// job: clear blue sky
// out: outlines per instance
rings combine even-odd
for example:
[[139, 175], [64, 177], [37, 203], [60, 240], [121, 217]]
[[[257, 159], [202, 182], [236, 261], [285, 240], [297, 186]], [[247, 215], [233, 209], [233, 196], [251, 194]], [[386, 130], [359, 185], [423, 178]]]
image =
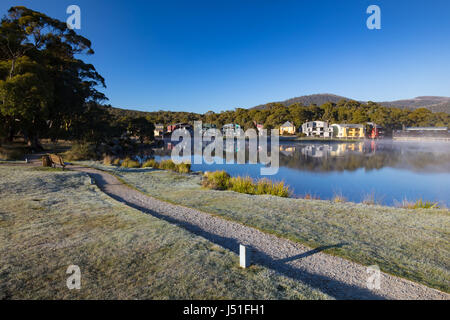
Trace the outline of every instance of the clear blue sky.
[[[171, 1], [43, 0], [21, 1], [1, 0], [0, 7], [3, 16], [10, 6], [24, 5], [65, 21], [67, 17], [66, 9], [69, 4], [78, 4], [82, 11], [82, 28], [80, 33], [91, 40], [96, 54], [88, 59], [106, 79], [108, 87], [105, 92], [113, 106], [139, 110], [169, 110], [202, 112], [228, 110], [237, 107], [250, 107], [263, 103], [314, 93], [332, 93], [362, 100], [384, 101], [426, 95], [450, 96], [450, 0], [382, 0], [286, 1], [245, 0]], [[379, 5], [382, 13], [382, 30], [368, 30], [366, 26], [366, 8], [373, 3]]]

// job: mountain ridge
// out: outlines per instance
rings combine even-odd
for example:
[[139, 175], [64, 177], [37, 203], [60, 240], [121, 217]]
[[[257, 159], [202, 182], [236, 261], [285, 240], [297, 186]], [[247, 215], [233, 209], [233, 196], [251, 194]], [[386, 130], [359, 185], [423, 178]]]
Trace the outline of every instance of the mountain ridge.
[[[436, 96], [420, 96], [410, 99], [405, 99], [390, 101], [376, 102], [387, 107], [394, 107], [413, 110], [419, 108], [426, 108], [433, 112], [441, 112], [450, 113], [450, 97]], [[282, 101], [269, 103], [256, 106], [249, 109], [264, 109], [268, 107], [272, 104], [277, 103], [287, 106], [291, 105], [295, 103], [300, 103], [306, 106], [313, 104], [315, 104], [319, 106], [327, 102], [336, 103], [342, 100], [357, 101], [366, 103], [368, 101], [361, 101], [346, 97], [328, 93], [318, 94], [306, 95], [292, 98]]]

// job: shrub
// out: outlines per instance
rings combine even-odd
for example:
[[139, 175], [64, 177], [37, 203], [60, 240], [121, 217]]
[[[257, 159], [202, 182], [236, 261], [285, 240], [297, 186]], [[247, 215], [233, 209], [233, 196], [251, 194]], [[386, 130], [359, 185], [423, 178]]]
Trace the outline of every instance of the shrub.
[[189, 163], [183, 163], [176, 165], [176, 171], [179, 173], [187, 173], [191, 172], [191, 164]]
[[94, 160], [98, 159], [98, 157], [96, 153], [95, 152], [95, 146], [91, 144], [87, 143], [77, 143], [72, 146], [72, 148], [63, 154], [63, 158], [68, 161]]
[[139, 162], [131, 159], [129, 158], [127, 158], [122, 162], [121, 167], [128, 168], [140, 168], [141, 166]]
[[171, 160], [165, 160], [160, 162], [159, 167], [160, 169], [167, 170], [176, 171], [176, 164]]
[[122, 161], [118, 158], [117, 158], [112, 161], [112, 165], [116, 166], [120, 166], [121, 162]]
[[157, 169], [159, 168], [159, 164], [156, 160], [152, 159], [148, 160], [141, 166], [144, 168], [150, 168], [148, 167], [152, 168]]
[[103, 160], [103, 164], [107, 166], [111, 166], [113, 164], [114, 160], [115, 159], [111, 156], [108, 155], [104, 156]]
[[230, 184], [230, 175], [224, 171], [215, 171], [217, 172], [212, 172], [206, 173], [201, 184], [205, 187], [216, 190], [226, 190], [229, 188]]
[[241, 193], [251, 194], [255, 194], [256, 185], [255, 184], [253, 180], [249, 177], [235, 177], [230, 179], [230, 189], [233, 191]]

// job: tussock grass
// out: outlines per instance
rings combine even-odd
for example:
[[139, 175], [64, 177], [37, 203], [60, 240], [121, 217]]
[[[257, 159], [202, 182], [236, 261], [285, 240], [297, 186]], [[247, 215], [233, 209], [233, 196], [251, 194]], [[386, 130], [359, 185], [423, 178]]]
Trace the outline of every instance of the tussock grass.
[[[220, 192], [201, 187], [201, 184], [210, 183], [212, 179], [205, 179], [195, 175], [183, 176], [182, 181], [172, 174], [162, 171], [147, 173], [144, 179], [140, 173], [126, 172], [118, 173], [125, 182], [150, 195], [161, 199], [191, 207], [257, 228], [264, 231], [314, 247], [325, 246], [338, 243], [346, 243], [341, 247], [326, 251], [341, 256], [365, 265], [379, 265], [383, 271], [449, 292], [450, 262], [448, 258], [450, 254], [450, 211], [446, 209], [405, 209], [375, 205], [371, 206], [347, 202], [343, 203], [336, 203], [329, 201], [273, 197], [254, 197], [230, 191]], [[224, 173], [218, 181], [230, 181]], [[216, 173], [207, 173], [208, 176], [220, 175]]]
[[113, 165], [113, 163], [115, 159], [115, 158], [109, 155], [105, 155], [107, 156], [104, 156], [103, 160], [103, 164], [107, 166]]
[[141, 164], [137, 161], [131, 159], [131, 158], [127, 158], [123, 160], [121, 164], [121, 167], [128, 168], [140, 168], [141, 166]]
[[[91, 185], [88, 175], [69, 171], [59, 172], [0, 166], [0, 299], [232, 299], [328, 299], [328, 296], [297, 281], [292, 280], [258, 265], [243, 271], [239, 266], [238, 256], [178, 227], [125, 206], [102, 193], [96, 186]], [[69, 265], [78, 265], [81, 270], [81, 290], [68, 290], [66, 286], [67, 275], [66, 271]], [[153, 171], [164, 176], [178, 177], [183, 180], [190, 181], [187, 177], [162, 171]]]
[[288, 185], [287, 187], [282, 180], [281, 182], [275, 182], [273, 183], [269, 193], [268, 194], [275, 196], [287, 198], [291, 196], [292, 193]]
[[156, 169], [160, 169], [164, 170], [171, 171], [183, 174], [186, 174], [191, 172], [191, 164], [189, 163], [184, 163], [176, 164], [171, 160], [165, 160], [159, 163], [155, 160], [151, 159], [147, 161], [141, 166], [144, 168], [148, 168], [150, 167]]
[[252, 178], [248, 177], [234, 177], [230, 179], [230, 185], [229, 190], [241, 193], [251, 194], [255, 194], [256, 191], [255, 184]]
[[159, 167], [159, 163], [155, 160], [153, 159], [149, 159], [151, 160], [147, 160], [144, 164], [143, 162], [142, 168], [151, 168], [158, 169]]
[[65, 160], [70, 161], [94, 160], [96, 160], [98, 157], [94, 150], [94, 146], [92, 144], [88, 143], [76, 143], [72, 145], [71, 149], [67, 151], [62, 155]]
[[437, 202], [425, 201], [422, 199], [417, 200], [414, 202], [412, 202], [406, 199], [405, 199], [398, 205], [400, 208], [411, 209], [440, 209], [439, 203]]
[[230, 176], [227, 172], [223, 171], [217, 171], [215, 172], [209, 172], [205, 173], [204, 178], [202, 181], [202, 185], [207, 188], [215, 190], [227, 190], [230, 186], [230, 181], [231, 177]]
[[283, 183], [285, 182], [273, 182], [267, 179], [261, 179], [256, 181], [249, 177], [235, 177], [231, 178], [225, 171], [218, 171], [214, 172], [209, 172], [205, 174], [202, 184], [204, 187], [215, 190], [230, 190], [235, 192], [253, 195], [270, 195], [282, 197], [289, 197], [291, 194], [290, 188]]
[[176, 165], [176, 172], [184, 174], [190, 173], [191, 171], [191, 164], [189, 163], [181, 163]]
[[113, 160], [111, 164], [114, 166], [120, 166], [121, 162], [122, 161], [118, 158], [117, 158]]
[[25, 146], [18, 146], [15, 145], [11, 146], [1, 146], [0, 149], [0, 160], [9, 161], [13, 161], [24, 160], [25, 156], [29, 151], [29, 149]]
[[311, 193], [306, 193], [303, 197], [303, 199], [308, 200], [321, 200], [320, 197], [320, 196], [315, 195]]
[[341, 192], [335, 192], [332, 199], [332, 202], [337, 203], [343, 203], [347, 202], [347, 199], [343, 196]]
[[176, 171], [176, 164], [171, 160], [164, 160], [159, 163], [159, 168], [163, 170]]

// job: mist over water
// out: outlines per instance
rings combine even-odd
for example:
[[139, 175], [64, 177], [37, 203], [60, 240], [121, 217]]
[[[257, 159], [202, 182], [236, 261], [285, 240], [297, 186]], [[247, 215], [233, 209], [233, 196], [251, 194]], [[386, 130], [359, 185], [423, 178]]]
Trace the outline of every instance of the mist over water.
[[[336, 195], [340, 195], [353, 202], [362, 202], [369, 197], [374, 198], [377, 203], [389, 205], [396, 205], [405, 199], [412, 201], [420, 199], [438, 202], [442, 205], [450, 206], [450, 142], [403, 142], [388, 140], [371, 141], [343, 142], [280, 142], [279, 150], [280, 156], [280, 167], [277, 175], [265, 177], [275, 181], [283, 181], [291, 187], [295, 196], [300, 197], [310, 195], [324, 200], [331, 199]], [[260, 174], [261, 164], [209, 164], [192, 164], [192, 171], [209, 171], [224, 170], [233, 176], [249, 176], [253, 178], [263, 178]], [[166, 143], [164, 147], [156, 151], [156, 160], [169, 159], [173, 147], [171, 143]]]

